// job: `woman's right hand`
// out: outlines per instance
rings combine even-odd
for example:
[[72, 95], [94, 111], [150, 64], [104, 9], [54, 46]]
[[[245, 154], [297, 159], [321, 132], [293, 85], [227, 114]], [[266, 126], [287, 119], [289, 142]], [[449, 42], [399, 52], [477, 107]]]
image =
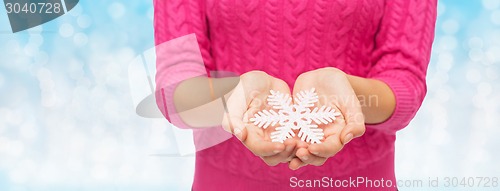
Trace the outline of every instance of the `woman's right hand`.
[[251, 152], [260, 157], [270, 166], [274, 166], [282, 162], [288, 162], [295, 157], [295, 153], [298, 142], [296, 139], [287, 139], [284, 143], [274, 142], [271, 141], [270, 134], [274, 131], [275, 127], [269, 127], [265, 129], [258, 127], [248, 120], [253, 117], [256, 112], [263, 110], [272, 108], [267, 103], [267, 98], [270, 94], [270, 90], [278, 91], [289, 94], [290, 90], [286, 83], [280, 79], [275, 78], [262, 71], [250, 71], [240, 76], [240, 81], [227, 100], [226, 114], [224, 116], [222, 124], [224, 129], [234, 134]]

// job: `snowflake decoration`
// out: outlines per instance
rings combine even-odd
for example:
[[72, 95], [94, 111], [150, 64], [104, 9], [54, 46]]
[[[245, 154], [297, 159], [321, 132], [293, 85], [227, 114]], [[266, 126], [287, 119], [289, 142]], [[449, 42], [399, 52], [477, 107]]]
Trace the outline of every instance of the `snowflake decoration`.
[[330, 107], [323, 106], [319, 108], [315, 107], [311, 110], [315, 103], [319, 100], [314, 88], [308, 91], [302, 91], [296, 94], [294, 98], [296, 104], [292, 104], [292, 97], [288, 94], [284, 94], [278, 91], [271, 90], [267, 100], [268, 104], [271, 105], [274, 110], [263, 110], [258, 112], [249, 120], [257, 126], [265, 129], [270, 126], [281, 125], [275, 129], [276, 131], [271, 133], [271, 138], [273, 142], [283, 142], [287, 139], [295, 136], [294, 130], [299, 130], [297, 136], [303, 141], [314, 143], [321, 143], [321, 141], [324, 137], [323, 129], [317, 127], [318, 125], [332, 123], [340, 114]]

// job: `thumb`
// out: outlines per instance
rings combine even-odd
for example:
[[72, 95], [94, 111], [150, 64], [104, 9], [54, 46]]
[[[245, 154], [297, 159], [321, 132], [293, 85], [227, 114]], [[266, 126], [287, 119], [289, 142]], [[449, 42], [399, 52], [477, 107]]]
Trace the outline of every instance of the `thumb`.
[[222, 125], [223, 129], [230, 133], [235, 135], [240, 141], [245, 141], [248, 133], [244, 123], [239, 115], [232, 115], [226, 110], [222, 121]]
[[223, 128], [230, 133], [235, 135], [238, 139], [242, 141], [246, 140], [247, 132], [243, 121], [243, 116], [247, 107], [244, 90], [241, 84], [238, 84], [233, 91], [227, 100], [227, 101], [223, 100], [224, 108], [225, 111], [224, 116], [222, 123]]
[[229, 128], [231, 131], [231, 133], [235, 135], [239, 140], [243, 142], [246, 141], [248, 133], [248, 131], [243, 122], [241, 119], [236, 118], [232, 117], [228, 117], [228, 120]]
[[360, 137], [364, 134], [366, 129], [364, 123], [364, 116], [362, 112], [357, 112], [353, 113], [348, 113], [346, 116], [346, 125], [342, 130], [340, 136], [342, 144], [344, 145], [351, 141], [354, 138]]

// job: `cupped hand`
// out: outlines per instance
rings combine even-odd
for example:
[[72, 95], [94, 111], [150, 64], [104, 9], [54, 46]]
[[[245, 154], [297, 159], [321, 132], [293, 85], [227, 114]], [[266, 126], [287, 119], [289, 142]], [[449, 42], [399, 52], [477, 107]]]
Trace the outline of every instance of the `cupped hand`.
[[297, 79], [294, 86], [294, 92], [298, 92], [315, 88], [319, 97], [319, 101], [316, 106], [321, 106], [325, 105], [333, 108], [342, 114], [332, 123], [318, 126], [324, 130], [324, 138], [320, 144], [311, 144], [306, 147], [301, 147], [297, 149], [296, 154], [297, 158], [292, 159], [289, 164], [289, 167], [294, 170], [306, 165], [310, 165], [321, 166], [331, 157], [338, 153], [346, 144], [354, 138], [362, 136], [365, 131], [364, 118], [359, 101], [347, 78], [346, 74], [340, 70], [335, 68], [324, 68], [301, 74]]
[[252, 71], [241, 75], [239, 83], [232, 92], [226, 102], [226, 112], [223, 119], [222, 125], [224, 129], [232, 133], [253, 153], [263, 159], [267, 165], [274, 166], [282, 162], [288, 162], [295, 156], [297, 139], [286, 139], [284, 143], [272, 142], [269, 135], [274, 131], [275, 127], [261, 128], [248, 121], [259, 111], [272, 108], [267, 103], [267, 98], [270, 94], [270, 90], [279, 91], [285, 93], [290, 93], [288, 85], [283, 81], [273, 77], [264, 72], [258, 71]]

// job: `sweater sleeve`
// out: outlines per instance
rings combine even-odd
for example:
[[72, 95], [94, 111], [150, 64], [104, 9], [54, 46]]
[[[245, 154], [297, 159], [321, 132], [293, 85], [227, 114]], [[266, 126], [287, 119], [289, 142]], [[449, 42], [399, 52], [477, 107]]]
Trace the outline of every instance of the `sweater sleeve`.
[[380, 124], [370, 125], [366, 127], [382, 130], [389, 133], [393, 133], [407, 126], [414, 116], [421, 105], [426, 94], [426, 75], [434, 34], [437, 4], [436, 0], [387, 0], [385, 6], [384, 14], [379, 26], [375, 41], [376, 46], [372, 54], [372, 61], [373, 65], [367, 77], [383, 81], [390, 87], [394, 94], [396, 99], [396, 106], [394, 111], [390, 118]]
[[200, 76], [207, 76], [209, 70], [213, 70], [213, 65], [210, 53], [210, 45], [206, 21], [205, 6], [202, 0], [154, 0], [154, 32], [156, 48], [156, 91], [155, 95], [157, 104], [160, 110], [169, 121], [176, 126], [182, 128], [187, 128], [180, 118], [177, 114], [173, 100], [174, 91], [178, 84], [187, 79]]

